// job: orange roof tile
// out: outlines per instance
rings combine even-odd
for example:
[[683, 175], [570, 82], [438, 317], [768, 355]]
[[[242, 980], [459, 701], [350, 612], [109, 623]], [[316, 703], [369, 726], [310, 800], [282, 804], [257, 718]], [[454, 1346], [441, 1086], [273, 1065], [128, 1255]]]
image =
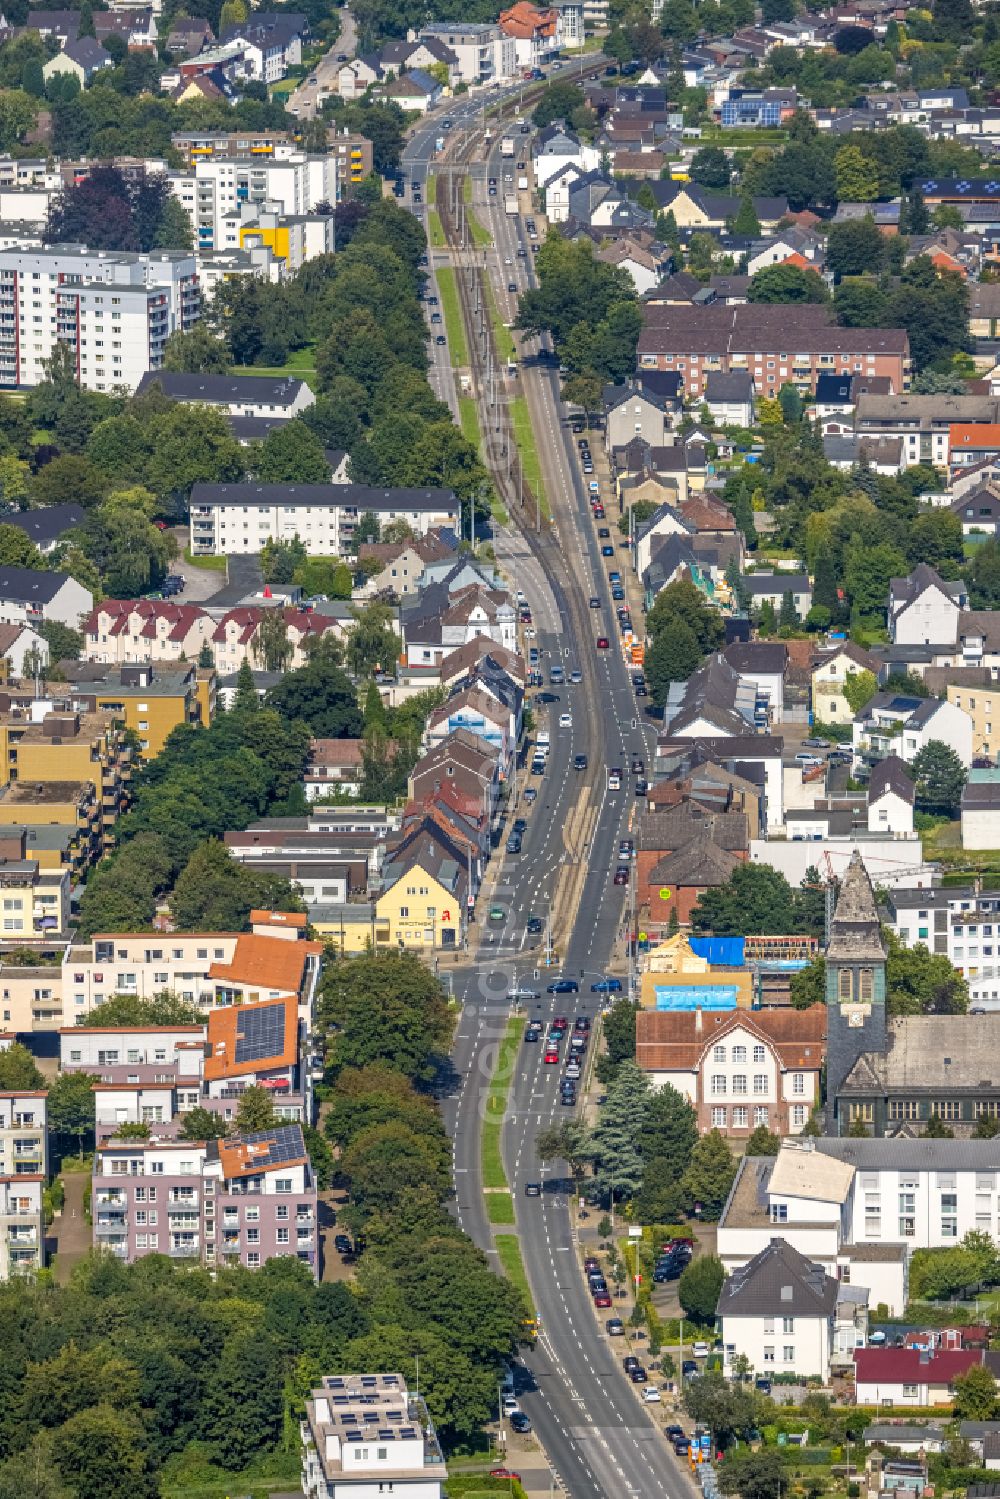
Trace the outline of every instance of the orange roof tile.
[[[253, 1004], [217, 1008], [209, 1014], [207, 1052], [204, 1070], [205, 1080], [212, 1081], [250, 1074], [275, 1068], [293, 1066], [297, 1059], [298, 1022], [296, 999], [290, 998]], [[281, 1049], [274, 1055], [237, 1061], [237, 1043], [244, 1033], [247, 1015], [270, 1009], [281, 1009], [283, 1016]]]
[[240, 985], [255, 985], [289, 995], [298, 995], [303, 983], [307, 956], [322, 954], [323, 946], [320, 942], [289, 941], [283, 938], [242, 933], [238, 938], [232, 961], [213, 963], [209, 969], [208, 977]]
[[754, 1011], [696, 1012], [640, 1011], [637, 1017], [636, 1061], [645, 1071], [693, 1070], [703, 1063], [709, 1047], [717, 1043], [735, 1028], [744, 1028], [772, 1046], [785, 1067], [816, 1071], [822, 1064], [825, 1048], [827, 1015], [825, 1005], [817, 1004], [805, 1010], [781, 1009]]
[[251, 925], [258, 924], [266, 924], [274, 926], [285, 926], [305, 929], [308, 919], [306, 913], [284, 912], [279, 912], [263, 909], [251, 909], [250, 918]]
[[949, 428], [950, 450], [963, 447], [976, 448], [1000, 448], [1000, 423], [954, 423]]

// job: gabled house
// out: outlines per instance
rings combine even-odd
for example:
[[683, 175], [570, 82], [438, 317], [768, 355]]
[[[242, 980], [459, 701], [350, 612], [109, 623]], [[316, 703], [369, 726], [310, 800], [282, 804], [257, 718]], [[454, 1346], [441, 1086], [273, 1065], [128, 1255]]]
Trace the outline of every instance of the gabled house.
[[532, 165], [535, 182], [540, 192], [566, 166], [573, 166], [581, 173], [592, 171], [599, 166], [600, 154], [596, 148], [582, 143], [579, 138], [559, 120], [535, 133], [532, 142]]
[[758, 608], [765, 602], [769, 602], [778, 614], [785, 597], [790, 597], [797, 616], [800, 621], [804, 620], [812, 606], [812, 588], [807, 574], [758, 572], [746, 575], [744, 585], [752, 605]]
[[710, 373], [706, 381], [703, 399], [714, 421], [723, 426], [749, 428], [754, 424], [755, 396], [753, 378], [748, 370], [726, 373], [715, 371]]
[[895, 836], [912, 835], [914, 827], [915, 784], [905, 764], [898, 756], [890, 754], [873, 766], [869, 777], [867, 811], [869, 831], [889, 833]]
[[979, 535], [996, 536], [1000, 531], [1000, 486], [995, 482], [987, 482], [969, 494], [954, 500], [951, 505], [951, 513], [959, 517], [962, 524], [963, 535], [967, 537]]
[[853, 712], [843, 692], [847, 678], [865, 670], [877, 677], [879, 666], [878, 659], [851, 641], [844, 640], [816, 655], [811, 662], [811, 697], [814, 720], [819, 727], [826, 723], [841, 724], [852, 721]]
[[818, 1376], [824, 1385], [829, 1382], [832, 1365], [849, 1365], [856, 1351], [867, 1344], [868, 1289], [843, 1283], [806, 1258], [784, 1239], [776, 1238], [724, 1282], [716, 1314], [721, 1323], [725, 1371], [732, 1374], [733, 1359], [745, 1356], [756, 1371], [789, 1374], [805, 1379]]
[[681, 409], [680, 401], [670, 401], [657, 394], [630, 383], [626, 385], [606, 386], [603, 393], [603, 406], [605, 421], [605, 447], [608, 452], [625, 446], [636, 437], [653, 446], [666, 445], [671, 439], [673, 418]]
[[507, 766], [514, 743], [514, 729], [519, 719], [519, 711], [513, 713], [499, 700], [483, 688], [476, 686], [468, 686], [458, 690], [448, 701], [430, 715], [425, 731], [425, 741], [429, 749], [443, 742], [458, 729], [463, 729], [481, 739], [499, 754], [502, 764]]
[[854, 774], [865, 774], [888, 755], [895, 755], [908, 764], [932, 741], [940, 741], [956, 752], [964, 767], [970, 767], [973, 756], [973, 725], [969, 715], [953, 703], [933, 698], [917, 698], [904, 693], [883, 691], [875, 694], [855, 716], [853, 728]]
[[895, 644], [954, 644], [958, 637], [959, 616], [969, 603], [964, 582], [946, 582], [929, 564], [919, 563], [907, 578], [891, 578], [889, 589], [888, 626], [891, 641]]
[[87, 37], [69, 39], [63, 49], [43, 65], [42, 74], [46, 81], [58, 75], [76, 76], [81, 88], [85, 88], [96, 74], [102, 70], [114, 66], [113, 59], [103, 46], [93, 38]]
[[471, 894], [467, 864], [458, 845], [449, 839], [434, 820], [429, 818], [409, 832], [405, 841], [387, 852], [382, 871], [381, 890], [375, 900], [376, 931], [378, 943], [401, 948], [456, 950], [461, 945], [465, 927], [467, 897]]

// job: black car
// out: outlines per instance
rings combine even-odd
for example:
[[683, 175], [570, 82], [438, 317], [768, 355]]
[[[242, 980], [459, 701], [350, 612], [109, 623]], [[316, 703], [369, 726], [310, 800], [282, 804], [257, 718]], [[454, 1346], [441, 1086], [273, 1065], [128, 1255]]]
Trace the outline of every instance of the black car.
[[508, 283], [508, 292], [511, 294], [516, 294], [517, 290], [517, 283], [512, 281]]
[[525, 1434], [530, 1433], [532, 1429], [530, 1419], [522, 1411], [512, 1412], [510, 1419], [510, 1423], [514, 1432], [520, 1434]]
[[572, 1107], [576, 1105], [577, 1097], [575, 1087], [572, 1091], [565, 1089], [561, 1089], [560, 1100], [561, 1106]]
[[522, 849], [522, 834], [518, 831], [512, 831], [507, 840], [506, 847], [507, 853], [514, 855], [519, 854]]
[[628, 1370], [629, 1377], [632, 1382], [637, 1384], [646, 1382], [648, 1377], [645, 1367], [638, 1363]]
[[529, 1197], [539, 1197], [541, 1194], [541, 1184], [536, 1182], [529, 1182], [525, 1184], [525, 1195]]
[[527, 829], [527, 822], [525, 818], [519, 817], [514, 820], [512, 827], [512, 831], [522, 833]]
[[339, 1254], [348, 1254], [353, 1252], [353, 1246], [349, 1237], [344, 1234], [336, 1234], [334, 1242], [335, 1247]]
[[546, 986], [546, 992], [552, 994], [579, 993], [579, 985], [577, 981], [563, 978], [552, 983]]
[[526, 926], [527, 933], [540, 933], [543, 929], [543, 923], [540, 917], [534, 916], [530, 916], [527, 921]]
[[585, 771], [588, 766], [588, 760], [586, 754], [577, 754], [574, 759], [574, 769], [577, 771]]
[[540, 1023], [532, 1021], [527, 1025], [524, 1034], [524, 1041], [532, 1043], [536, 1043], [540, 1040], [542, 1033], [542, 1027]]

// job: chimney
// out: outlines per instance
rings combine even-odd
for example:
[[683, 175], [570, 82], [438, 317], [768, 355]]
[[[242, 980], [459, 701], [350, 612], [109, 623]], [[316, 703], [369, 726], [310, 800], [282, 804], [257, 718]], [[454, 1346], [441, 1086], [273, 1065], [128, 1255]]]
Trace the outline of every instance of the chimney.
[[695, 1028], [696, 1034], [700, 1035], [703, 1030], [703, 1012], [700, 1004], [696, 1007]]

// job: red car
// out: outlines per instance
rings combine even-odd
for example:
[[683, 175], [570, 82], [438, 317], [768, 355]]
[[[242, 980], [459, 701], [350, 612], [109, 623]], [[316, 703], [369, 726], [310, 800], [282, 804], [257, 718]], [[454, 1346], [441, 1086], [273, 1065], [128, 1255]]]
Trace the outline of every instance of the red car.
[[593, 1299], [595, 1308], [610, 1308], [612, 1305], [612, 1300], [609, 1291], [595, 1293]]
[[521, 1479], [520, 1473], [510, 1470], [505, 1467], [499, 1467], [489, 1470], [489, 1476], [504, 1479], [511, 1479], [520, 1483]]
[[609, 641], [607, 637], [601, 636], [597, 638], [596, 647], [599, 650], [605, 650], [609, 649]]
[[603, 505], [595, 505], [593, 508], [593, 514], [595, 519], [605, 519], [605, 509]]
[[544, 1057], [545, 1064], [558, 1064], [559, 1058], [558, 1050], [551, 1048], [546, 1050]]

